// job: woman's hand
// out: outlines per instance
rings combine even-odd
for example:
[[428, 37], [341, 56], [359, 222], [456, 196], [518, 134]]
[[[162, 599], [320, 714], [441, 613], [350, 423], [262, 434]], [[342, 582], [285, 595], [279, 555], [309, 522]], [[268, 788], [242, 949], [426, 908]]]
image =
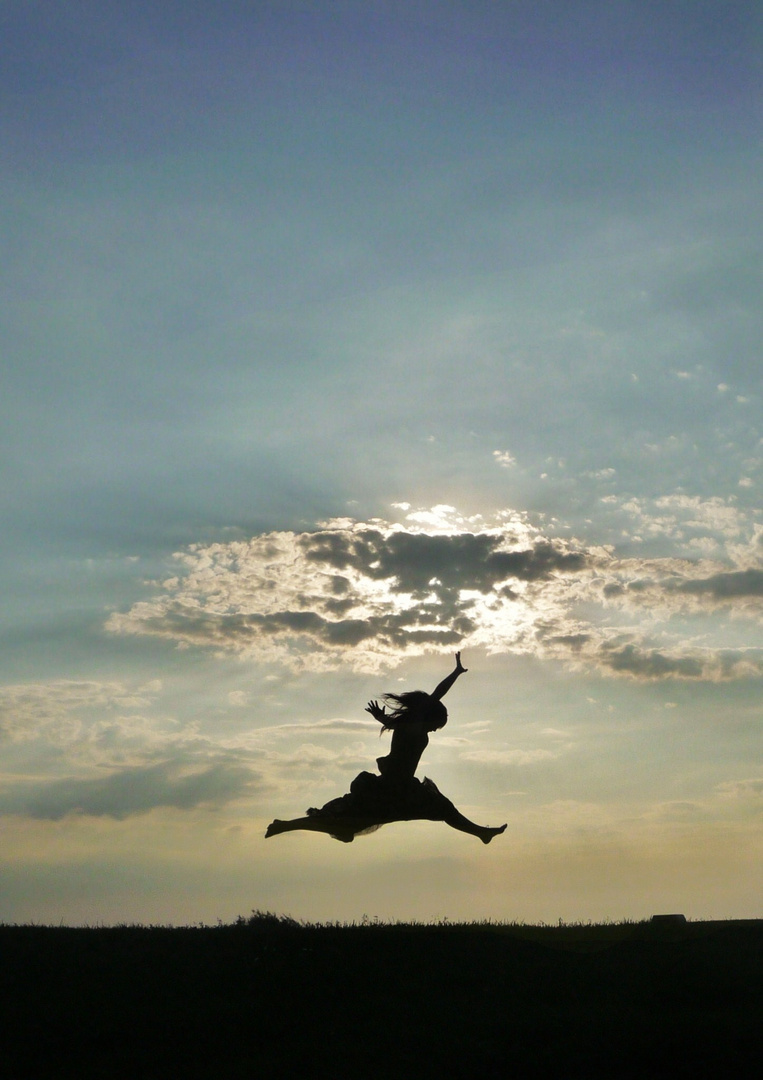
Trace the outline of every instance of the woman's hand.
[[379, 722], [383, 724], [385, 723], [388, 717], [385, 708], [379, 706], [377, 701], [371, 700], [366, 706], [365, 711], [369, 713]]

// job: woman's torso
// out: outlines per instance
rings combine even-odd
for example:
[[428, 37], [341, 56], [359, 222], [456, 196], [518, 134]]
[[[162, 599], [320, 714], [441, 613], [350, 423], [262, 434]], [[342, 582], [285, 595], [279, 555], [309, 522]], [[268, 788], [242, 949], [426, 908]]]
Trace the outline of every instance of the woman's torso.
[[389, 755], [376, 759], [381, 775], [391, 781], [405, 781], [413, 778], [422, 754], [429, 742], [428, 733], [424, 724], [419, 722], [411, 721], [401, 724], [393, 730], [391, 746]]

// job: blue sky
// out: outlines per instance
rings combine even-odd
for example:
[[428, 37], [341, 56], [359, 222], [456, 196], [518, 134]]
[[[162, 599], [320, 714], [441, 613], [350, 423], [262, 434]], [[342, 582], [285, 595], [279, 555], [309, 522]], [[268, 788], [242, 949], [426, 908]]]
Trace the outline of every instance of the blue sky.
[[[268, 907], [304, 918], [639, 918], [664, 909], [704, 918], [759, 915], [763, 549], [761, 393], [761, 13], [756, 3], [154, 3], [8, 3], [2, 7], [2, 466], [0, 810], [4, 841], [0, 919], [198, 922]], [[349, 846], [304, 833], [264, 841], [264, 825], [337, 795], [380, 754], [378, 734], [362, 707], [387, 689], [435, 686], [460, 646], [470, 672], [451, 693], [449, 726], [433, 738], [421, 767], [470, 817], [510, 827], [489, 849], [431, 822], [390, 826]]]

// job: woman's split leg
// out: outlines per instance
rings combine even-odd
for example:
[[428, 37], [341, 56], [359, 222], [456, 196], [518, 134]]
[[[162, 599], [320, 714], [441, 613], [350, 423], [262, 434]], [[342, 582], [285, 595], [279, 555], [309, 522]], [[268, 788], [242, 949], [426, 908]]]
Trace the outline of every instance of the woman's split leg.
[[400, 818], [382, 815], [358, 817], [359, 816], [348, 817], [317, 814], [290, 820], [276, 819], [269, 825], [265, 834], [266, 838], [290, 831], [303, 830], [323, 832], [342, 842], [349, 843], [359, 834], [372, 831], [395, 820], [409, 820], [409, 818]]
[[453, 807], [443, 819], [445, 823], [457, 830], [479, 837], [485, 845], [491, 842], [494, 836], [501, 834], [506, 830], [507, 824], [493, 828], [480, 826], [470, 820]]
[[[352, 842], [356, 834], [370, 828], [393, 821], [412, 820], [420, 816], [412, 815], [404, 817], [386, 817], [371, 819], [352, 819], [351, 821], [328, 817], [310, 816], [289, 820], [275, 820], [268, 826], [265, 836], [269, 837], [290, 831], [303, 830], [323, 832], [345, 843]], [[476, 836], [486, 844], [490, 843], [493, 837], [504, 832], [507, 824], [493, 828], [478, 825], [467, 818], [451, 804], [443, 810], [439, 809], [437, 815], [421, 815], [422, 819], [441, 820], [455, 829]]]
[[335, 838], [344, 842], [351, 842], [354, 838], [354, 832], [352, 828], [343, 827], [341, 823], [335, 819], [309, 816], [290, 820], [275, 820], [269, 825], [265, 834], [266, 838], [290, 831], [303, 830], [315, 831], [327, 833]]

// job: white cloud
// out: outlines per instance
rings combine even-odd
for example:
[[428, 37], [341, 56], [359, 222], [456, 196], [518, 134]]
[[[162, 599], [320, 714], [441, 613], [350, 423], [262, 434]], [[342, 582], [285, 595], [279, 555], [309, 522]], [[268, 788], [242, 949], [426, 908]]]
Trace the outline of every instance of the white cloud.
[[132, 689], [119, 682], [53, 680], [45, 683], [12, 684], [0, 687], [0, 740], [21, 743], [42, 739], [62, 744], [76, 741], [87, 719], [96, 717], [101, 724], [106, 724], [109, 717], [115, 722], [123, 724], [125, 714], [135, 714], [149, 705], [160, 687], [157, 681]]
[[603, 496], [601, 500], [611, 514], [624, 516], [630, 526], [622, 532], [631, 539], [668, 542], [673, 553], [695, 557], [699, 548], [720, 559], [729, 558], [736, 560], [735, 550], [740, 551], [750, 545], [759, 526], [760, 515], [738, 504], [736, 497], [725, 499], [718, 497], [704, 498], [682, 494], [673, 494], [652, 499], [631, 497], [624, 500], [616, 495]]

